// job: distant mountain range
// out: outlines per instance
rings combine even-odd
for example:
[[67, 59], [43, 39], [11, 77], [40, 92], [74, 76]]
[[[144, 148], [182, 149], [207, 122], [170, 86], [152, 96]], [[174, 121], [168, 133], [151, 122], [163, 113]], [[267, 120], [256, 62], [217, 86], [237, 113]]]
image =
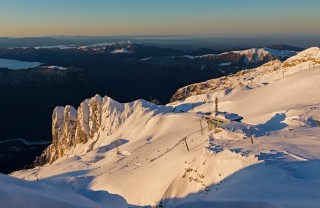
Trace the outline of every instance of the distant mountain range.
[[[302, 42], [299, 38], [297, 40], [290, 38], [285, 39], [283, 38], [278, 39], [270, 38], [262, 38], [258, 39], [254, 38], [215, 38], [174, 36], [50, 36], [46, 37], [28, 37], [22, 38], [0, 37], [0, 48], [27, 47], [53, 46], [62, 45], [74, 45], [78, 46], [87, 45], [91, 45], [101, 43], [108, 43], [119, 42], [123, 40], [131, 40], [136, 43], [143, 44], [148, 44], [164, 48], [173, 48], [185, 51], [200, 51], [203, 49], [208, 51], [204, 53], [213, 53], [214, 50], [221, 51], [242, 50], [254, 47], [271, 46], [274, 42], [282, 43], [284, 42], [290, 45], [296, 45], [300, 47], [309, 47], [317, 42], [320, 44], [319, 38], [310, 38], [313, 40], [306, 41], [305, 38]], [[202, 55], [196, 53], [191, 55]], [[287, 51], [292, 49], [286, 48]]]
[[63, 45], [72, 44], [73, 42], [71, 41], [53, 38], [38, 37], [22, 38], [14, 38], [4, 37], [0, 37], [0, 48], [22, 47], [29, 47], [46, 46], [59, 45]]

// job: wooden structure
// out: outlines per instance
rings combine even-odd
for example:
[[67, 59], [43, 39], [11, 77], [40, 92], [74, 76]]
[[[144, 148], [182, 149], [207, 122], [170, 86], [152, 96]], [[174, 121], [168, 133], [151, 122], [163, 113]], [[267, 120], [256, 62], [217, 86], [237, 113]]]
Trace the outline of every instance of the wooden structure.
[[243, 118], [243, 117], [240, 116], [236, 114], [224, 112], [219, 112], [214, 115], [215, 116], [211, 115], [205, 115], [204, 117], [207, 121], [208, 125], [208, 129], [210, 130], [215, 129], [224, 125], [228, 124], [232, 122], [241, 122]]

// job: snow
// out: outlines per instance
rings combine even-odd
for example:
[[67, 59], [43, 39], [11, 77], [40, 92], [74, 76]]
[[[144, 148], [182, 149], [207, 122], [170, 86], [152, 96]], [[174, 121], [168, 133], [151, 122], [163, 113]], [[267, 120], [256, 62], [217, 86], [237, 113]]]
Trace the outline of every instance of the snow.
[[[77, 46], [78, 45], [69, 44], [71, 45], [63, 45], [45, 46], [41, 46], [35, 47], [33, 48], [37, 50], [46, 49], [59, 49], [64, 50], [75, 49], [86, 52], [91, 51], [97, 52], [99, 53], [103, 53], [106, 48], [109, 47], [115, 46], [116, 47], [118, 45], [123, 46], [123, 49], [119, 49], [112, 51], [115, 53], [126, 53], [125, 51], [126, 49], [125, 48], [133, 44], [132, 42], [128, 41], [121, 41], [114, 43], [110, 42], [93, 44]], [[26, 49], [29, 47], [12, 47], [8, 49], [15, 49], [17, 48]], [[127, 52], [131, 53], [130, 51]]]
[[144, 58], [139, 61], [146, 61], [152, 59], [152, 57], [146, 57], [148, 58]]
[[[0, 175], [0, 196], [1, 206], [13, 208], [35, 208], [39, 207], [54, 208], [58, 207], [65, 208], [71, 208], [75, 207], [84, 208], [100, 208], [104, 207], [115, 208], [127, 207], [126, 201], [120, 196], [110, 194], [105, 191], [95, 191], [83, 189], [76, 192], [71, 190], [63, 189], [55, 184], [51, 183], [49, 179], [44, 181], [36, 181], [30, 182], [3, 175]], [[72, 188], [72, 183], [68, 185]]]
[[309, 68], [310, 68], [312, 64], [312, 68], [313, 67], [320, 64], [320, 48], [318, 47], [312, 47], [301, 52], [295, 56], [288, 59], [283, 63], [283, 66], [286, 67], [294, 66], [299, 65], [306, 63], [310, 63]]
[[264, 47], [265, 48], [253, 48], [246, 50], [237, 51], [233, 51], [233, 53], [237, 53], [242, 55], [246, 55], [248, 57], [252, 57], [256, 54], [259, 57], [264, 57], [270, 54], [277, 57], [282, 58], [288, 58], [297, 54], [297, 52], [293, 51], [284, 50], [280, 50], [272, 49]]
[[194, 56], [190, 55], [174, 56], [170, 57], [173, 59], [180, 58], [185, 58], [193, 60], [194, 59], [199, 59], [206, 58], [215, 57], [219, 55], [220, 54], [206, 54], [204, 55]]
[[295, 51], [283, 50], [279, 50], [268, 48], [264, 48], [264, 50], [275, 56], [282, 58], [288, 58], [293, 56], [297, 54], [297, 52]]
[[113, 43], [107, 42], [109, 43], [99, 43], [91, 45], [88, 46], [92, 47], [95, 47], [108, 46], [114, 45], [114, 43]]
[[132, 52], [126, 49], [122, 48], [123, 49], [117, 49], [110, 52], [110, 53], [115, 54], [131, 54]]
[[[320, 66], [309, 67], [309, 62], [298, 63], [297, 65], [283, 66], [281, 62], [277, 61], [246, 72], [241, 72], [237, 75], [215, 80], [222, 88], [205, 92], [166, 106], [157, 106], [143, 100], [122, 104], [104, 96], [102, 100], [97, 96], [80, 104], [80, 116], [84, 118], [81, 124], [91, 139], [86, 144], [79, 144], [53, 163], [32, 169], [13, 172], [12, 176], [24, 179], [23, 183], [32, 183], [37, 184], [41, 181], [47, 181], [62, 189], [59, 193], [66, 195], [70, 192], [70, 182], [74, 185], [72, 191], [87, 197], [92, 191], [98, 192], [96, 197], [88, 197], [96, 202], [106, 202], [103, 197], [106, 192], [121, 195], [131, 206], [138, 206], [163, 204], [167, 207], [262, 207], [266, 208], [281, 207], [319, 207], [320, 165], [319, 142], [320, 98], [319, 94], [320, 84]], [[214, 99], [219, 96], [219, 111], [233, 113], [243, 116], [243, 123], [232, 122], [216, 130], [210, 130], [201, 116], [215, 110]], [[95, 124], [90, 122], [88, 117], [94, 113], [92, 109], [93, 103], [102, 109], [101, 122], [102, 126], [98, 133], [90, 134], [89, 125], [91, 130]], [[285, 69], [286, 74], [278, 73]], [[298, 56], [290, 60], [298, 60]], [[87, 148], [91, 145], [92, 149]]]
[[231, 121], [242, 120], [242, 117], [238, 115], [233, 113], [223, 112], [217, 112], [215, 116], [218, 118], [225, 119]]
[[54, 46], [47, 46], [33, 47], [38, 50], [41, 49], [56, 49], [54, 48], [61, 49], [72, 49], [77, 47], [74, 45], [56, 45]]
[[45, 68], [51, 69], [55, 69], [65, 71], [63, 70], [67, 70], [67, 68], [61, 66], [57, 66], [51, 65], [53, 66], [48, 66]]
[[92, 50], [96, 52], [104, 53], [107, 48], [116, 48], [109, 53], [114, 54], [131, 54], [134, 52], [130, 50], [132, 48], [132, 44], [134, 44], [128, 40], [129, 41], [122, 41], [114, 43], [100, 43], [91, 45], [81, 46], [77, 48], [78, 50], [87, 51], [88, 51]]
[[217, 65], [222, 67], [226, 66], [230, 66], [231, 64], [231, 62], [224, 62], [226, 63], [221, 63]]
[[217, 153], [210, 151], [204, 151], [200, 156], [193, 159], [190, 163], [186, 163], [185, 170], [174, 179], [164, 194], [162, 200], [165, 201], [165, 205], [178, 201], [177, 198], [184, 198], [188, 196], [188, 194], [193, 193], [202, 192], [201, 194], [205, 195], [209, 193], [210, 189], [209, 187], [211, 184], [218, 183], [222, 180], [233, 174], [239, 170], [251, 165], [257, 163], [257, 159], [253, 156], [246, 157], [233, 152], [227, 150]]
[[[238, 91], [247, 90], [270, 84], [271, 83], [282, 78], [301, 71], [304, 70], [314, 68], [320, 65], [320, 59], [317, 54], [320, 56], [320, 48], [312, 48], [301, 52], [295, 56], [292, 57], [283, 62], [279, 61], [280, 60], [271, 61], [257, 68], [248, 70], [243, 70], [233, 75], [223, 77], [189, 85], [179, 89], [174, 96], [175, 99], [180, 97], [180, 99], [187, 97], [183, 103], [196, 103], [211, 100], [218, 96], [219, 97], [237, 93]], [[177, 106], [180, 102], [179, 101], [171, 105]], [[311, 57], [309, 53], [313, 54]]]
[[[246, 56], [248, 60], [251, 59], [258, 59], [261, 57], [267, 57], [268, 55], [278, 57], [281, 59], [283, 59], [288, 58], [297, 54], [298, 53], [294, 51], [282, 50], [278, 50], [267, 48], [252, 48], [250, 49], [245, 50], [231, 51], [232, 54], [233, 53], [238, 54]], [[179, 56], [174, 56], [170, 58], [179, 58], [198, 59], [207, 58], [216, 57], [230, 53], [230, 52], [223, 52], [225, 53], [217, 54], [208, 54], [196, 56], [187, 55]], [[226, 66], [230, 65], [229, 62], [225, 62], [227, 63], [222, 63], [218, 66]], [[259, 60], [254, 60], [257, 61]]]
[[[318, 200], [319, 188], [315, 186], [319, 184], [319, 176], [314, 174], [319, 171], [319, 162], [291, 162], [293, 163], [285, 164], [270, 165], [260, 164], [243, 169], [232, 177], [228, 178], [220, 184], [214, 192], [210, 192], [207, 196], [199, 202], [194, 203], [190, 202], [184, 202], [183, 205], [176, 207], [212, 207], [217, 204], [221, 207], [274, 207], [308, 207], [313, 208], [318, 207], [319, 199]], [[194, 197], [191, 194], [189, 198]]]

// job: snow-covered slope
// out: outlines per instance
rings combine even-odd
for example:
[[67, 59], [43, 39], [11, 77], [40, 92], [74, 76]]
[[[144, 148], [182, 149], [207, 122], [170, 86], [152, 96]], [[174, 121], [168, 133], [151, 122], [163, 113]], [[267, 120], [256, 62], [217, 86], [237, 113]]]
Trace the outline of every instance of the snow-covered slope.
[[116, 208], [127, 207], [126, 201], [120, 196], [109, 194], [108, 192], [104, 191], [81, 190], [77, 192], [72, 191], [73, 184], [71, 180], [65, 182], [65, 186], [69, 185], [69, 188], [62, 188], [50, 182], [50, 180], [42, 181], [35, 181], [31, 182], [3, 175], [0, 175], [0, 197], [1, 207], [12, 208], [36, 208], [40, 207], [51, 208], [75, 208], [73, 207], [82, 208]]
[[[271, 61], [257, 68], [250, 70], [243, 70], [235, 74], [215, 79], [210, 80], [200, 83], [192, 84], [179, 89], [177, 91], [172, 97], [171, 102], [182, 100], [192, 96], [197, 95], [213, 92], [217, 93], [219, 91], [219, 93], [225, 93], [221, 90], [227, 90], [226, 93], [230, 92], [232, 89], [239, 88], [250, 88], [255, 87], [259, 85], [264, 85], [278, 79], [293, 73], [320, 65], [320, 48], [314, 47], [301, 52], [283, 62], [277, 60]], [[280, 55], [286, 52], [284, 51], [276, 51], [276, 52], [272, 49], [268, 49], [260, 50], [252, 49], [244, 51], [239, 51], [236, 53], [245, 54], [250, 59], [255, 56], [264, 56], [263, 54], [275, 54]], [[253, 53], [254, 50], [257, 53]]]
[[[11, 174], [17, 177], [33, 181], [50, 181], [63, 189], [70, 189], [70, 185], [65, 181], [72, 181], [74, 193], [84, 189], [103, 190], [123, 196], [129, 204], [137, 206], [156, 205], [167, 207], [259, 207], [267, 208], [280, 207], [317, 207], [319, 203], [320, 163], [319, 147], [320, 101], [319, 90], [320, 69], [316, 64], [314, 68], [306, 62], [287, 67], [284, 76], [277, 70], [285, 68], [277, 61], [243, 74], [236, 78], [222, 80], [221, 90], [200, 94], [166, 106], [157, 106], [141, 100], [125, 104], [119, 103], [107, 97], [96, 96], [83, 102], [77, 111], [70, 106], [56, 108], [53, 115], [53, 143], [46, 151], [43, 157], [46, 164], [29, 170], [22, 170]], [[243, 123], [232, 122], [216, 130], [209, 128], [203, 115], [214, 110], [214, 97], [220, 93], [218, 110], [236, 113], [244, 117]], [[230, 87], [237, 78], [247, 84], [243, 87]], [[179, 108], [188, 112], [177, 113]], [[249, 139], [252, 135], [253, 143]]]
[[246, 50], [237, 51], [233, 51], [233, 53], [235, 53], [240, 54], [245, 56], [248, 62], [249, 61], [255, 60], [257, 61], [263, 59], [267, 57], [276, 57], [280, 59], [281, 60], [286, 59], [297, 54], [296, 53], [295, 51], [282, 50], [278, 50], [269, 48], [264, 47], [266, 48], [254, 48]]
[[315, 65], [320, 64], [320, 48], [318, 47], [312, 47], [301, 52], [295, 56], [292, 57], [288, 59], [283, 63], [283, 67], [289, 67], [299, 65], [302, 63], [310, 63], [310, 67], [312, 64], [312, 66]]

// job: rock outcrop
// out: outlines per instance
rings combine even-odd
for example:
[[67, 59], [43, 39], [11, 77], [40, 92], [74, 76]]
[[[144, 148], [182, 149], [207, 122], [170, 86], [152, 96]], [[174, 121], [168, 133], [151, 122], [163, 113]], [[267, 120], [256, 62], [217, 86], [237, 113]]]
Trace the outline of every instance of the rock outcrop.
[[283, 62], [282, 67], [290, 67], [298, 65], [302, 63], [310, 62], [310, 67], [313, 67], [313, 65], [320, 64], [320, 48], [318, 47], [311, 47], [290, 58]]
[[188, 85], [177, 90], [173, 96], [170, 100], [171, 104], [173, 102], [185, 100], [187, 98], [195, 95], [206, 94], [204, 93], [215, 92], [225, 90], [230, 90], [234, 89], [238, 87], [244, 87], [249, 84], [255, 83], [257, 80], [261, 81], [261, 76], [267, 76], [280, 70], [281, 62], [282, 61], [276, 60], [267, 63], [255, 69], [249, 70], [242, 70], [233, 75], [225, 76], [215, 79], [209, 80], [204, 82]]
[[82, 102], [77, 110], [73, 107], [68, 105], [65, 107], [56, 107], [53, 112], [52, 119], [52, 144], [48, 146], [46, 150], [35, 160], [35, 165], [42, 165], [47, 163], [51, 163], [65, 155], [71, 154], [77, 145], [86, 145], [86, 151], [91, 151], [100, 133], [104, 133], [107, 135], [112, 135], [134, 112], [141, 111], [150, 111], [155, 115], [159, 113], [164, 113], [173, 111], [171, 107], [159, 106], [155, 105], [144, 100], [139, 100], [129, 103], [119, 103], [108, 97], [103, 97], [97, 95]]

